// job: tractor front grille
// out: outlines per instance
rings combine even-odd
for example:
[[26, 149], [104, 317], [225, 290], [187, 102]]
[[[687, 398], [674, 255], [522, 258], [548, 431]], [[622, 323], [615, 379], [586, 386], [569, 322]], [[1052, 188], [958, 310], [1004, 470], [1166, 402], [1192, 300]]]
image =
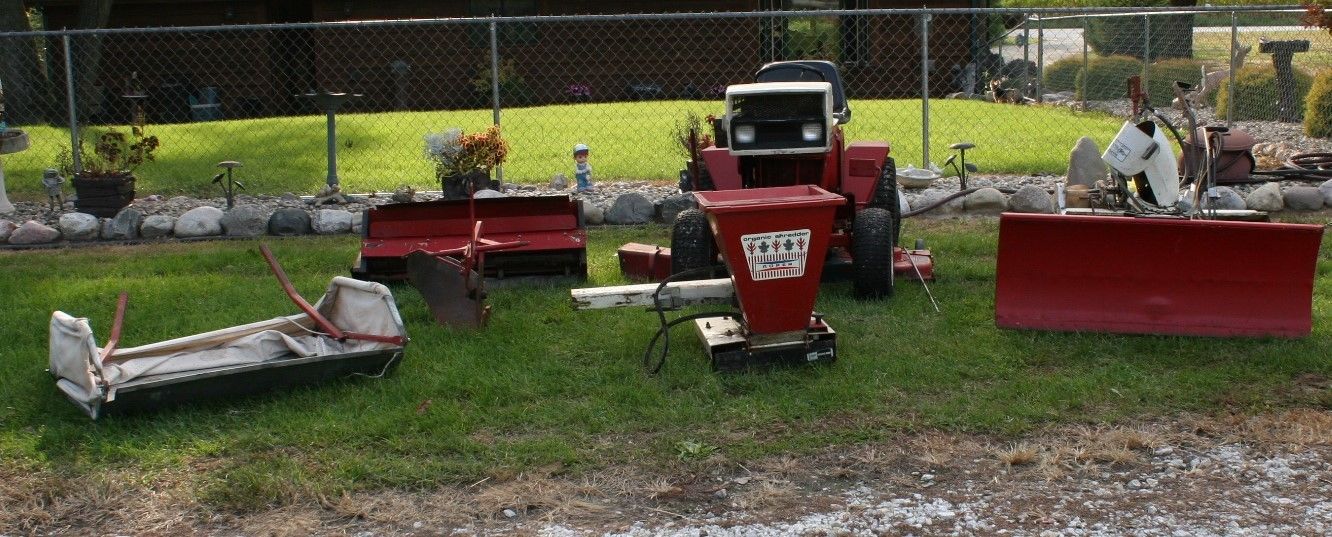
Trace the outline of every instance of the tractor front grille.
[[732, 110], [733, 118], [751, 120], [766, 120], [816, 117], [821, 118], [824, 113], [825, 95], [821, 93], [775, 93], [771, 94], [751, 94], [732, 96]]

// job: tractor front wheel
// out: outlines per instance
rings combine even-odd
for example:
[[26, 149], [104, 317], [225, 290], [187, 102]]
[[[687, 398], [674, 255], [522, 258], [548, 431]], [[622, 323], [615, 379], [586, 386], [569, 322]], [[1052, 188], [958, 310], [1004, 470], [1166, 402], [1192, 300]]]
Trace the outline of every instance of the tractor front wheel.
[[890, 212], [881, 208], [867, 208], [856, 214], [852, 232], [853, 284], [853, 293], [858, 298], [883, 298], [892, 297], [894, 290], [893, 253], [894, 218]]
[[[712, 236], [707, 219], [703, 212], [697, 209], [687, 209], [678, 214], [673, 224], [671, 234], [671, 275], [712, 266], [716, 256]], [[682, 279], [703, 279], [709, 276], [705, 274], [695, 274]]]

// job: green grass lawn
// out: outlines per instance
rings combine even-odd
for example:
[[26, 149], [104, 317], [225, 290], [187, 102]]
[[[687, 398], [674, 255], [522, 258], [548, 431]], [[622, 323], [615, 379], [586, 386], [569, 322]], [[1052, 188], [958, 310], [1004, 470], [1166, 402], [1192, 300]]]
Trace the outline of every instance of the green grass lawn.
[[[684, 326], [675, 332], [673, 351], [660, 377], [647, 377], [640, 368], [641, 351], [656, 328], [654, 316], [637, 309], [573, 312], [565, 285], [492, 288], [493, 319], [486, 330], [468, 333], [435, 327], [414, 288], [393, 288], [412, 340], [399, 370], [382, 380], [358, 379], [242, 399], [90, 421], [60, 396], [46, 372], [47, 324], [52, 309], [89, 317], [101, 342], [107, 336], [118, 290], [132, 292], [123, 345], [131, 346], [295, 312], [269, 273], [253, 242], [238, 241], [0, 253], [0, 296], [6, 297], [6, 322], [0, 324], [0, 394], [0, 457], [12, 471], [52, 472], [70, 478], [152, 481], [186, 471], [187, 492], [209, 507], [252, 509], [350, 491], [473, 483], [483, 478], [557, 464], [574, 474], [616, 464], [678, 465], [684, 441], [695, 442], [737, 463], [772, 454], [798, 454], [833, 445], [888, 439], [902, 432], [937, 429], [1008, 436], [1050, 424], [1121, 422], [1187, 412], [1248, 411], [1287, 406], [1328, 407], [1332, 399], [1287, 389], [1299, 374], [1332, 375], [1332, 289], [1328, 245], [1320, 256], [1314, 301], [1314, 334], [1309, 338], [1238, 340], [1007, 331], [994, 328], [992, 305], [997, 224], [993, 221], [910, 221], [903, 238], [925, 237], [938, 255], [936, 294], [944, 313], [934, 313], [920, 285], [903, 283], [892, 301], [857, 302], [846, 284], [825, 284], [817, 306], [839, 333], [840, 360], [836, 364], [723, 375], [710, 373], [693, 334]], [[353, 236], [269, 241], [299, 290], [313, 300], [333, 275], [345, 274], [358, 246]], [[663, 242], [664, 229], [648, 227], [592, 230], [588, 287], [622, 282], [613, 253], [622, 242]]]
[[[674, 180], [686, 157], [673, 141], [674, 124], [691, 111], [698, 114], [721, 113], [721, 102], [685, 101], [656, 101], [632, 103], [602, 103], [506, 109], [501, 120], [513, 150], [504, 171], [507, 182], [544, 183], [555, 173], [572, 174], [571, 150], [575, 143], [588, 143], [596, 180]], [[220, 196], [220, 190], [209, 182], [220, 160], [239, 160], [246, 166], [237, 175], [251, 193], [314, 193], [326, 179], [325, 118], [321, 116], [289, 117], [150, 126], [149, 132], [162, 139], [156, 161], [138, 168], [140, 196], [152, 193]], [[931, 101], [931, 160], [937, 163], [947, 158], [949, 143], [966, 140], [979, 145], [967, 158], [981, 167], [982, 173], [1063, 173], [1069, 150], [1080, 136], [1090, 135], [1104, 145], [1117, 131], [1119, 120], [1099, 114], [1086, 114], [1060, 109], [937, 99]], [[402, 184], [422, 189], [437, 189], [431, 165], [422, 158], [423, 135], [456, 126], [473, 133], [491, 122], [490, 110], [341, 114], [338, 119], [339, 175], [345, 189], [356, 192], [391, 190]], [[921, 103], [917, 100], [852, 101], [854, 119], [847, 127], [848, 140], [888, 140], [900, 165], [921, 165]], [[25, 127], [33, 144], [29, 150], [4, 157], [8, 190], [16, 199], [45, 200], [40, 185], [41, 170], [52, 165], [60, 148], [68, 145], [68, 129], [39, 126]]]

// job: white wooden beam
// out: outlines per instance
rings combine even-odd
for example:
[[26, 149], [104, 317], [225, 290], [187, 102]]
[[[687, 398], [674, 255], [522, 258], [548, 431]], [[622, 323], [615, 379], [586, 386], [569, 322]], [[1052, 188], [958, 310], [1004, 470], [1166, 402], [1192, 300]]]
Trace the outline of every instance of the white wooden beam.
[[[654, 305], [653, 294], [658, 287], [658, 283], [575, 289], [571, 289], [572, 304], [575, 310], [583, 310], [641, 306], [650, 307]], [[663, 305], [678, 307], [690, 305], [730, 303], [734, 296], [734, 288], [729, 278], [671, 282], [661, 292], [659, 296]]]

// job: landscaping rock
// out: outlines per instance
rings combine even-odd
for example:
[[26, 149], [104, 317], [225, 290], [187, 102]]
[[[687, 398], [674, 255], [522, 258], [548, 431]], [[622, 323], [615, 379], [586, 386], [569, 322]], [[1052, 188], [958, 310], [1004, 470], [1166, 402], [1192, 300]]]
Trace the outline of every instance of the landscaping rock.
[[39, 244], [53, 242], [60, 238], [60, 231], [56, 229], [42, 224], [33, 220], [29, 220], [16, 228], [8, 238], [8, 243], [17, 245], [30, 244]]
[[1248, 195], [1245, 201], [1248, 209], [1271, 212], [1279, 211], [1283, 209], [1284, 203], [1279, 183], [1275, 182], [1269, 182], [1256, 189]]
[[1008, 210], [1013, 212], [1030, 213], [1053, 214], [1056, 209], [1052, 196], [1043, 188], [1033, 185], [1026, 185], [1019, 188], [1009, 199]]
[[112, 240], [133, 240], [139, 238], [139, 229], [143, 222], [144, 218], [142, 211], [132, 207], [126, 207], [117, 213], [115, 217], [107, 221], [103, 229], [102, 238]]
[[310, 216], [307, 212], [301, 209], [288, 207], [279, 209], [270, 216], [268, 222], [268, 233], [277, 236], [297, 236], [311, 233], [312, 229]]
[[1106, 178], [1107, 172], [1106, 166], [1101, 157], [1101, 152], [1095, 141], [1085, 136], [1079, 139], [1070, 153], [1067, 174], [1067, 185], [1085, 185], [1089, 187], [1094, 186], [1096, 181]]
[[100, 222], [96, 216], [90, 214], [74, 212], [62, 214], [59, 218], [58, 225], [62, 236], [71, 241], [83, 241], [96, 239], [100, 232]]
[[353, 212], [352, 226], [350, 231], [354, 234], [361, 234], [363, 230], [365, 216], [364, 211]]
[[650, 222], [655, 211], [654, 204], [643, 195], [635, 192], [630, 192], [618, 196], [605, 216], [605, 222], [613, 224], [644, 224]]
[[1328, 206], [1332, 206], [1332, 179], [1331, 179], [1324, 182], [1317, 187], [1324, 197], [1324, 204]]
[[909, 212], [911, 209], [910, 203], [905, 196], [899, 194], [898, 199], [900, 214]]
[[226, 236], [256, 237], [264, 234], [267, 228], [268, 216], [265, 209], [259, 205], [245, 204], [236, 206], [226, 211], [220, 220], [220, 224]]
[[279, 199], [282, 202], [288, 204], [300, 204], [304, 202], [301, 197], [291, 192], [284, 192]]
[[1232, 188], [1224, 186], [1215, 187], [1215, 192], [1219, 197], [1214, 199], [1204, 196], [1204, 209], [1231, 210], [1243, 210], [1247, 208], [1247, 204], [1242, 196]]
[[556, 190], [565, 190], [568, 186], [568, 178], [562, 173], [558, 173], [553, 175], [548, 187]]
[[[911, 210], [918, 210], [929, 206], [954, 193], [953, 191], [936, 188], [929, 188], [924, 190], [911, 206]], [[964, 197], [959, 197], [944, 204], [923, 214], [929, 216], [942, 216], [958, 214], [964, 212]]]
[[993, 188], [982, 188], [964, 197], [964, 209], [969, 213], [984, 215], [997, 215], [1005, 210], [1008, 202], [1003, 193]]
[[682, 211], [696, 207], [696, 203], [692, 193], [682, 193], [667, 197], [658, 202], [658, 210], [656, 211], [659, 221], [665, 223], [670, 224], [674, 222], [677, 215]]
[[485, 189], [477, 191], [473, 194], [474, 199], [482, 199], [499, 198], [506, 197], [505, 194], [498, 191], [490, 189]]
[[177, 218], [165, 215], [150, 215], [145, 218], [140, 227], [140, 236], [147, 239], [159, 238], [168, 236], [173, 232]]
[[352, 226], [353, 215], [349, 212], [345, 210], [335, 209], [321, 209], [316, 212], [312, 221], [312, 228], [316, 234], [336, 234], [349, 232]]
[[222, 234], [221, 218], [225, 215], [221, 209], [209, 206], [204, 206], [191, 209], [183, 214], [176, 220], [173, 230], [175, 236], [180, 238], [213, 236]]
[[7, 242], [9, 238], [18, 226], [13, 222], [8, 220], [0, 219], [0, 242]]
[[390, 196], [390, 201], [397, 203], [407, 203], [413, 201], [416, 193], [415, 189], [409, 186], [400, 186]]
[[584, 215], [585, 223], [589, 225], [600, 225], [605, 223], [605, 209], [599, 205], [592, 203], [584, 202]]
[[1323, 195], [1318, 187], [1306, 186], [1297, 186], [1286, 189], [1283, 194], [1283, 198], [1285, 208], [1298, 211], [1314, 211], [1321, 210], [1324, 205], [1324, 200]]

